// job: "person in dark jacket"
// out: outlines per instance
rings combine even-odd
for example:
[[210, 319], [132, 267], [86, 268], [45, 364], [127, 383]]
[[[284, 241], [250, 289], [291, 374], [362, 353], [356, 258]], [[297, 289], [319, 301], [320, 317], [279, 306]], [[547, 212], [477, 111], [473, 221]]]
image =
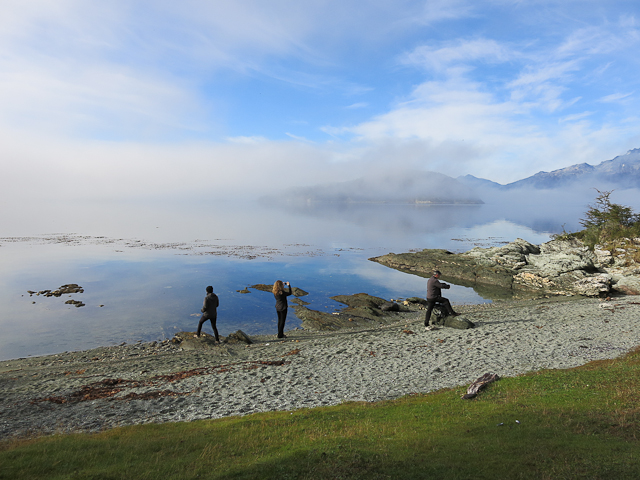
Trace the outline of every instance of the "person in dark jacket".
[[449, 316], [458, 316], [459, 314], [454, 311], [448, 299], [441, 296], [441, 289], [449, 289], [451, 285], [438, 281], [441, 275], [440, 271], [436, 270], [431, 278], [430, 277], [427, 283], [427, 309], [425, 319], [425, 328], [429, 330], [430, 329], [429, 322], [433, 308], [436, 304], [444, 306]]
[[206, 289], [207, 294], [204, 299], [203, 306], [201, 310], [203, 314], [198, 324], [197, 333], [194, 337], [199, 338], [203, 323], [210, 319], [216, 342], [219, 342], [219, 334], [216, 326], [217, 318], [217, 308], [219, 305], [219, 300], [216, 294], [213, 293], [213, 286], [207, 286]]
[[[284, 334], [284, 329], [288, 308], [287, 296], [291, 295], [292, 293], [291, 287], [289, 282], [282, 282], [281, 280], [277, 280], [274, 284], [272, 291], [276, 300], [276, 304], [275, 306], [278, 318], [278, 331], [277, 338], [287, 338]], [[288, 291], [285, 291], [284, 285], [288, 285]]]

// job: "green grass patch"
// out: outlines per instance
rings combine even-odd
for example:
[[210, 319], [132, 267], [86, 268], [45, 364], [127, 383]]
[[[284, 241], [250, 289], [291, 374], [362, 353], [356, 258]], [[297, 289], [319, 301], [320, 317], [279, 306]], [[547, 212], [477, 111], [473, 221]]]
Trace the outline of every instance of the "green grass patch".
[[640, 389], [640, 352], [636, 351], [618, 360], [594, 362], [575, 369], [542, 371], [493, 383], [474, 400], [460, 400], [466, 386], [378, 403], [347, 403], [333, 407], [259, 414], [208, 421], [125, 427], [94, 434], [58, 435], [0, 443], [0, 479], [8, 479], [230, 479], [259, 478], [272, 479], [387, 478], [561, 479], [566, 478], [615, 479], [640, 478], [640, 445], [637, 438], [640, 409], [637, 393]]

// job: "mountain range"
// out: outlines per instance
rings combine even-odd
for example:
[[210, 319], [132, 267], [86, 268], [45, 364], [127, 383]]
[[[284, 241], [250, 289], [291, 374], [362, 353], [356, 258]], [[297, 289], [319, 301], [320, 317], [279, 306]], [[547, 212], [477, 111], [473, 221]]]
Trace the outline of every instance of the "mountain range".
[[[601, 190], [628, 189], [640, 188], [640, 149], [633, 149], [624, 154], [594, 166], [586, 163], [577, 164], [549, 172], [542, 171], [532, 176], [507, 184], [502, 184], [470, 175], [454, 178], [440, 173], [428, 171], [392, 172], [382, 175], [369, 174], [354, 180], [313, 186], [292, 188], [285, 193], [287, 204], [301, 206], [317, 204], [455, 204], [482, 204], [485, 198], [501, 197], [505, 194], [521, 191], [531, 197], [533, 190], [538, 190], [542, 196], [549, 196], [553, 192], [559, 197], [569, 192], [587, 191], [594, 188]], [[280, 202], [282, 197], [264, 197], [263, 200]]]
[[333, 203], [350, 204], [366, 204], [379, 203], [402, 204], [482, 204], [483, 202], [474, 192], [457, 179], [437, 172], [417, 172], [413, 171], [404, 173], [392, 172], [382, 175], [369, 175], [353, 180], [313, 186], [293, 188], [286, 192], [287, 203], [297, 204]]
[[532, 176], [504, 185], [489, 180], [467, 175], [456, 178], [461, 182], [470, 187], [481, 190], [488, 188], [502, 190], [509, 190], [525, 188], [542, 189], [555, 189], [575, 186], [579, 184], [599, 188], [640, 188], [640, 149], [633, 149], [624, 154], [594, 166], [586, 163], [577, 164], [549, 172], [541, 171]]

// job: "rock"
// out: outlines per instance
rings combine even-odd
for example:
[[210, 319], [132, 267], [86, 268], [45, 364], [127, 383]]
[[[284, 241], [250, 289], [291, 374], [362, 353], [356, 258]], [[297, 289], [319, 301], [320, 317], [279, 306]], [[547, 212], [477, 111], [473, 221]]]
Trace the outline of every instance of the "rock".
[[405, 304], [407, 307], [409, 303], [410, 304], [419, 304], [424, 306], [428, 305], [426, 299], [419, 297], [411, 297], [406, 299]]
[[291, 303], [299, 305], [309, 305], [309, 302], [304, 302], [306, 301], [301, 300], [298, 298], [293, 298], [295, 299], [291, 300]]
[[594, 276], [586, 277], [580, 280], [575, 281], [573, 285], [573, 291], [579, 295], [596, 297], [594, 296], [602, 296], [611, 291], [611, 275], [605, 274], [600, 274]]
[[[262, 291], [268, 292], [272, 292], [273, 288], [273, 285], [261, 284], [255, 284], [257, 285], [253, 285], [249, 288], [253, 288]], [[291, 287], [292, 291], [292, 294], [296, 297], [305, 296], [309, 294], [309, 293], [297, 287]]]
[[596, 257], [597, 263], [601, 266], [606, 266], [611, 265], [614, 261], [613, 257], [610, 251], [601, 249], [597, 245], [594, 250], [594, 253]]
[[297, 317], [302, 321], [302, 325], [305, 330], [310, 330], [327, 331], [338, 330], [349, 325], [348, 315], [347, 318], [343, 318], [339, 315], [334, 315], [324, 312], [308, 309], [306, 306], [294, 305], [293, 308]]
[[452, 316], [447, 316], [444, 320], [444, 326], [449, 328], [460, 329], [467, 329], [474, 328], [475, 324], [467, 319], [461, 316], [454, 317]]
[[352, 295], [342, 295], [331, 297], [331, 299], [349, 306], [344, 311], [345, 314], [365, 318], [371, 320], [376, 320], [383, 315], [384, 312], [393, 312], [408, 311], [407, 308], [396, 303], [388, 301], [379, 297], [372, 296], [364, 293], [360, 293]]
[[208, 334], [202, 333], [199, 338], [194, 338], [195, 332], [177, 332], [171, 340], [171, 343], [185, 350], [206, 350], [212, 348], [216, 348], [218, 344], [216, 342], [214, 336]]
[[300, 305], [293, 305], [297, 317], [302, 321], [304, 330], [318, 330], [322, 331], [337, 330], [344, 328], [361, 328], [365, 326], [378, 326], [382, 324], [395, 322], [398, 318], [398, 312], [407, 312], [415, 310], [381, 298], [362, 293], [351, 295], [342, 295], [330, 297], [334, 300], [348, 306], [341, 311], [330, 313], [312, 310]]
[[430, 324], [451, 328], [460, 329], [467, 329], [476, 327], [474, 323], [461, 316], [449, 316], [445, 308], [440, 305], [435, 305], [432, 311], [430, 322]]
[[380, 306], [380, 310], [384, 311], [385, 312], [396, 311], [394, 312], [400, 311], [400, 307], [397, 303], [393, 302], [388, 302]]
[[551, 241], [541, 245], [539, 254], [526, 256], [526, 263], [537, 270], [538, 275], [548, 277], [558, 276], [564, 273], [573, 272], [579, 270], [591, 272], [595, 271], [594, 261], [597, 262], [596, 255], [587, 248], [583, 243], [576, 239], [569, 241], [559, 240]]
[[[613, 290], [621, 293], [640, 292], [640, 279], [637, 274], [630, 273], [637, 265], [632, 259], [636, 251], [630, 239], [616, 257], [610, 251], [598, 247], [594, 253], [578, 239], [554, 240], [537, 246], [520, 239], [503, 246], [488, 248], [476, 247], [465, 253], [457, 254], [438, 249], [424, 250], [420, 252], [403, 254], [390, 254], [370, 259], [390, 267], [428, 276], [436, 269], [442, 270], [444, 279], [466, 286], [471, 286], [484, 297], [483, 289], [499, 287], [505, 290], [558, 295], [605, 296]], [[490, 293], [488, 298], [497, 298]], [[618, 277], [613, 280], [613, 272]]]
[[612, 286], [612, 290], [620, 294], [629, 295], [640, 295], [640, 277], [636, 275], [630, 275], [628, 276], [623, 276], [618, 279], [616, 283]]
[[330, 297], [336, 301], [345, 304], [353, 308], [360, 308], [364, 307], [366, 308], [379, 309], [383, 305], [390, 302], [379, 297], [372, 296], [365, 293], [357, 293], [359, 294], [347, 295], [341, 295]]
[[226, 339], [225, 343], [231, 343], [229, 344], [238, 343], [253, 344], [253, 342], [248, 335], [240, 330], [235, 332], [228, 335]]
[[85, 304], [80, 301], [70, 299], [65, 302], [65, 304], [69, 304], [79, 307], [85, 306]]

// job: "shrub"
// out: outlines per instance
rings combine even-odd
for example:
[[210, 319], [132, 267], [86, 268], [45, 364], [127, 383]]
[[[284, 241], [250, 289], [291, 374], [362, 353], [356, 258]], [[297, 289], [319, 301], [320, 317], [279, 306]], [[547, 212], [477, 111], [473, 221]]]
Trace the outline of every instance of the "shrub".
[[598, 193], [594, 204], [589, 206], [584, 218], [579, 221], [584, 228], [584, 230], [571, 234], [580, 239], [592, 249], [598, 244], [603, 245], [608, 245], [614, 243], [618, 240], [624, 238], [632, 238], [640, 235], [640, 215], [636, 213], [629, 207], [611, 202], [610, 197], [613, 191], [602, 191], [595, 189]]

